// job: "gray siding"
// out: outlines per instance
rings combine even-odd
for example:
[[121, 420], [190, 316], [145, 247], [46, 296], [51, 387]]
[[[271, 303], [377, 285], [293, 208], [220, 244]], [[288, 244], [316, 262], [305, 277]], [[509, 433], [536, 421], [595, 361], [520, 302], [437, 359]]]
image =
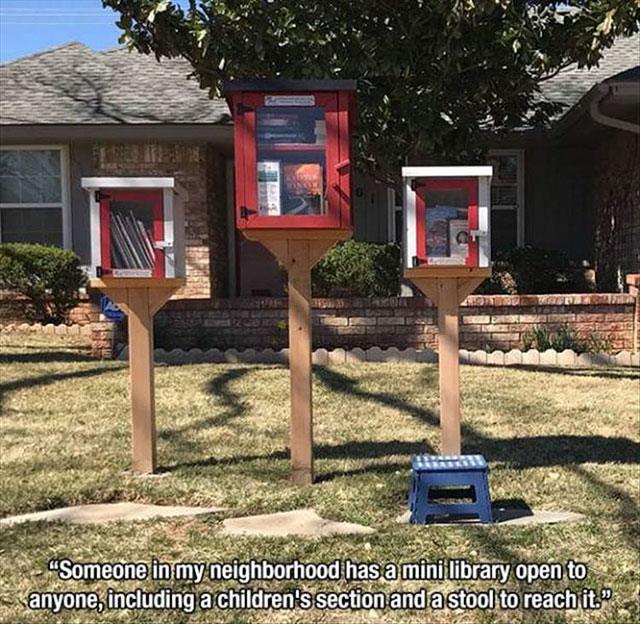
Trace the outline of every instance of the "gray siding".
[[563, 147], [551, 145], [527, 147], [525, 154], [525, 240], [528, 245], [541, 248], [564, 250], [570, 258], [593, 261], [593, 230], [591, 212], [589, 205], [589, 193], [593, 153], [583, 146], [579, 147]]

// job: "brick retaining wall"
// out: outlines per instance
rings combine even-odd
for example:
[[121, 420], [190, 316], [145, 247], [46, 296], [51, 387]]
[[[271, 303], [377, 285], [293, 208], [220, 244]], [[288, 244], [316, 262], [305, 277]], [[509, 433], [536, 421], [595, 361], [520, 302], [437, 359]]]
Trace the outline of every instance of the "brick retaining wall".
[[[471, 296], [461, 305], [460, 347], [466, 349], [506, 350], [523, 347], [523, 335], [526, 330], [538, 326], [553, 328], [567, 327], [580, 337], [596, 335], [609, 341], [613, 352], [632, 349], [634, 325], [634, 297], [627, 294], [581, 294], [573, 295]], [[283, 298], [250, 298], [206, 301], [171, 300], [156, 317], [156, 346], [162, 348], [281, 348], [287, 345], [287, 300]], [[335, 348], [367, 347], [437, 348], [437, 310], [428, 300], [420, 297], [371, 299], [314, 299], [314, 347]]]

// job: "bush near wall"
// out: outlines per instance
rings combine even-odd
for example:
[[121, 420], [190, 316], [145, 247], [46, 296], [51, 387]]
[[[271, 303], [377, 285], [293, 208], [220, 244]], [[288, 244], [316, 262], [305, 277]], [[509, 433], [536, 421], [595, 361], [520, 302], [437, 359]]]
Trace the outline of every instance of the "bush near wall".
[[22, 308], [24, 318], [43, 323], [60, 323], [66, 321], [70, 312], [79, 303], [79, 291], [86, 283], [86, 276], [81, 268], [79, 257], [72, 251], [49, 245], [22, 243], [0, 243], [0, 290], [13, 292], [20, 296], [16, 300]]
[[477, 292], [481, 294], [542, 294], [565, 293], [586, 293], [594, 290], [594, 285], [587, 280], [584, 268], [575, 266], [562, 251], [539, 249], [527, 246], [516, 248], [498, 253], [493, 261], [492, 276], [484, 282]]
[[399, 246], [394, 243], [379, 244], [349, 240], [334, 247], [319, 261], [312, 271], [312, 291], [314, 297], [390, 297], [398, 294], [401, 275], [401, 251]]

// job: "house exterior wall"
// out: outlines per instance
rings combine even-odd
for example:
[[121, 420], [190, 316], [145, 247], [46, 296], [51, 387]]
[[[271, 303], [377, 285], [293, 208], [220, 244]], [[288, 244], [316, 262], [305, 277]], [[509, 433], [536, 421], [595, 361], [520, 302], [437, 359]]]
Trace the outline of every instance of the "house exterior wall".
[[629, 132], [614, 130], [609, 135], [608, 140], [601, 142], [595, 153], [595, 163], [591, 200], [595, 224], [595, 257], [597, 288], [601, 291], [624, 291], [625, 275], [640, 272], [640, 136]]
[[589, 209], [589, 184], [592, 168], [592, 151], [586, 147], [565, 147], [547, 141], [525, 148], [525, 240], [526, 244], [537, 248], [564, 251], [570, 259], [593, 261], [593, 229], [591, 215]]
[[200, 144], [160, 143], [134, 143], [130, 144], [96, 144], [93, 150], [94, 176], [173, 176], [188, 192], [189, 198], [185, 203], [185, 236], [186, 286], [178, 291], [173, 298], [204, 298], [226, 296], [227, 292], [226, 219], [224, 171], [224, 159], [212, 146]]

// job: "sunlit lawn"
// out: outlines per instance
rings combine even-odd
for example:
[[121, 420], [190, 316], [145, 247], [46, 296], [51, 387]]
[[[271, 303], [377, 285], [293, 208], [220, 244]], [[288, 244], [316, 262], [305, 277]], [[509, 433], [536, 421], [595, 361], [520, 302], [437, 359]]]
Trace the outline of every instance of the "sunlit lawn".
[[[601, 611], [560, 613], [458, 612], [198, 612], [191, 616], [176, 613], [108, 612], [99, 621], [154, 622], [513, 622], [634, 622], [638, 620], [639, 375], [631, 369], [539, 371], [497, 367], [462, 367], [464, 452], [480, 452], [490, 461], [492, 498], [504, 504], [585, 513], [582, 522], [530, 527], [466, 526], [414, 527], [394, 522], [405, 506], [411, 453], [438, 451], [437, 367], [428, 364], [363, 364], [314, 370], [314, 420], [317, 484], [301, 489], [288, 484], [288, 370], [283, 366], [199, 364], [156, 368], [159, 476], [135, 477], [129, 471], [128, 372], [124, 364], [91, 360], [81, 339], [10, 334], [0, 337], [0, 517], [80, 503], [139, 501], [160, 504], [219, 505], [229, 509], [221, 515], [101, 526], [25, 525], [0, 529], [0, 622], [89, 622], [94, 615], [66, 612], [58, 617], [26, 610], [29, 591], [105, 590], [106, 583], [62, 583], [45, 569], [48, 559], [62, 556], [83, 561], [204, 561], [250, 559], [328, 561], [338, 558], [376, 562], [466, 558], [474, 561], [541, 562], [574, 560], [588, 563], [591, 572], [584, 582], [571, 581], [571, 587], [613, 587], [614, 597]], [[378, 531], [373, 535], [324, 538], [319, 540], [237, 538], [221, 534], [221, 518], [294, 509], [310, 506], [326, 518], [370, 525]], [[483, 589], [487, 583], [352, 582], [298, 584], [309, 591], [357, 588], [384, 591]], [[533, 586], [559, 590], [569, 584], [565, 581], [540, 583]], [[268, 589], [291, 587], [291, 583], [262, 583]], [[194, 589], [213, 591], [212, 583]]]

